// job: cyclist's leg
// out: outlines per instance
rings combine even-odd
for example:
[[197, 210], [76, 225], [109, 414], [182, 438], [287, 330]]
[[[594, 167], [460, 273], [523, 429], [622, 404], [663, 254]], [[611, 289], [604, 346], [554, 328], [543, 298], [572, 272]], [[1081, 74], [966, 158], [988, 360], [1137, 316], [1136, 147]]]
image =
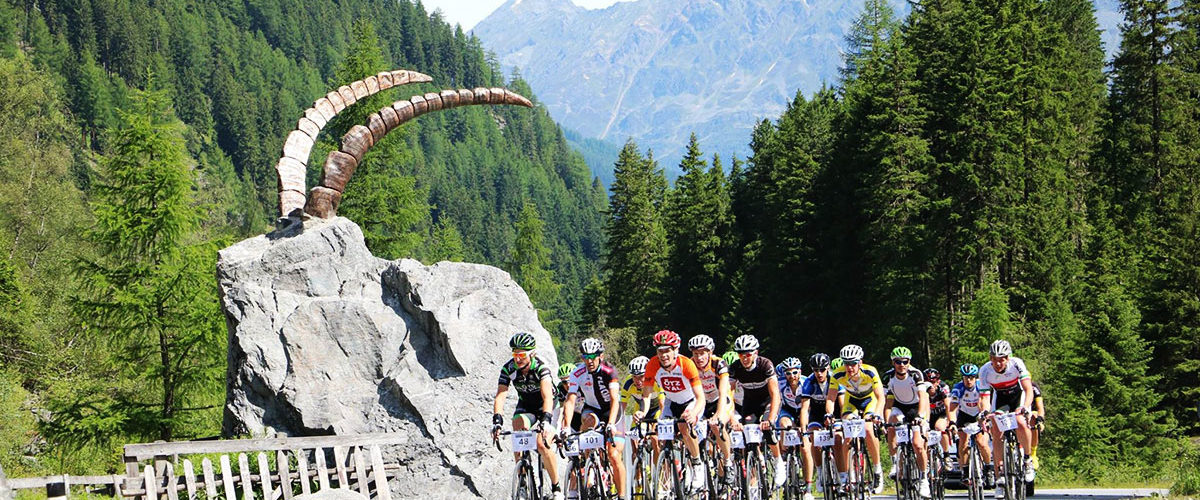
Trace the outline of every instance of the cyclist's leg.
[[[910, 437], [916, 457], [919, 470], [923, 476], [928, 467], [928, 456], [925, 436], [923, 434], [920, 427], [910, 428]], [[911, 412], [906, 411], [905, 414], [906, 421], [913, 422], [919, 415], [917, 408], [913, 408]]]
[[[514, 413], [512, 420], [512, 425], [513, 431], [523, 431], [529, 429], [534, 421], [534, 418], [532, 413], [527, 412], [520, 408]], [[521, 453], [514, 453], [514, 461], [519, 461]]]

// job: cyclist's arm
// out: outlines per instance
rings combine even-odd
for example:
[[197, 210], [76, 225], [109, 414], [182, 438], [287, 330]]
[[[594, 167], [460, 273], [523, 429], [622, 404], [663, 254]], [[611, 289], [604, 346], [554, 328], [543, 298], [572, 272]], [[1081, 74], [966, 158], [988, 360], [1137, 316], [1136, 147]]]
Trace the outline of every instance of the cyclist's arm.
[[929, 397], [927, 391], [921, 390], [918, 393], [919, 402], [918, 405], [918, 414], [927, 422], [929, 421], [930, 413]]
[[649, 405], [652, 389], [651, 384], [647, 384], [644, 380], [641, 387], [642, 397], [640, 403], [640, 411], [645, 415], [649, 415]]
[[610, 408], [608, 426], [615, 429], [616, 420], [621, 414], [620, 410], [621, 400], [619, 396], [620, 392], [620, 383], [614, 378], [608, 383], [610, 398]]
[[573, 418], [575, 414], [574, 409], [577, 396], [575, 392], [569, 392], [565, 400], [563, 406], [563, 414], [562, 429], [570, 429]]
[[837, 383], [831, 380], [828, 388], [826, 392], [825, 407], [825, 414], [828, 415], [834, 412], [836, 403], [836, 399], [843, 396], [837, 389]]
[[990, 389], [986, 392], [980, 389], [979, 400], [979, 405], [980, 415], [984, 412], [990, 412], [991, 406], [991, 394]]
[[1037, 415], [1045, 418], [1045, 411], [1043, 397], [1041, 396], [1035, 396], [1034, 401], [1034, 408]]
[[1022, 406], [1027, 410], [1032, 408], [1033, 390], [1031, 378], [1025, 377], [1020, 380], [1020, 382], [1023, 391], [1022, 400]]
[[778, 417], [781, 403], [781, 394], [778, 383], [778, 379], [773, 376], [768, 379], [768, 389], [770, 396], [770, 401], [769, 422], [773, 424]]
[[947, 402], [947, 419], [951, 424], [955, 424], [957, 421], [957, 416], [958, 404], [957, 399], [953, 396], [952, 392]]
[[882, 384], [878, 380], [877, 374], [875, 383], [873, 387], [874, 395], [873, 401], [868, 405], [867, 412], [871, 412], [878, 404], [879, 401], [883, 401], [885, 397], [885, 392]]
[[543, 413], [548, 414], [552, 412], [554, 408], [554, 389], [552, 379], [547, 377], [548, 378], [542, 378], [540, 384], [540, 390], [542, 397], [542, 409]]
[[503, 406], [506, 398], [509, 387], [508, 385], [500, 384], [497, 389], [494, 401], [493, 410], [493, 414], [501, 414], [503, 410]]
[[894, 404], [894, 396], [889, 393], [886, 397], [883, 410], [883, 415], [890, 416], [890, 412]]
[[809, 422], [808, 419], [809, 410], [811, 403], [811, 399], [806, 397], [801, 399], [800, 414], [799, 418], [800, 420], [800, 427], [802, 431], [807, 430]]

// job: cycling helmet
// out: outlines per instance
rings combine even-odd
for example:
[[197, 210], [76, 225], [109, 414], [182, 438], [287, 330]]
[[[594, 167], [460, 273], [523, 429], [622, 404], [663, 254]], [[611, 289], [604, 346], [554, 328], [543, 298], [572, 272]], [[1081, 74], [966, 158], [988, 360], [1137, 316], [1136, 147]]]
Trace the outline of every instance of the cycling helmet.
[[781, 361], [780, 366], [785, 371], [793, 369], [799, 369], [803, 366], [801, 360], [795, 357], [788, 357]]
[[754, 351], [759, 349], [760, 345], [758, 340], [752, 335], [746, 334], [748, 335], [743, 335], [737, 338], [734, 343], [734, 351], [738, 352], [738, 353]]
[[990, 351], [991, 356], [1000, 357], [1006, 357], [1012, 355], [1012, 348], [1008, 341], [1004, 340], [997, 340], [991, 344]]
[[810, 370], [815, 371], [830, 366], [830, 359], [828, 355], [823, 353], [818, 353], [811, 356], [809, 362], [810, 366]]
[[722, 355], [722, 359], [727, 365], [731, 365], [738, 361], [738, 354], [734, 351], [727, 351]]
[[575, 365], [569, 364], [561, 364], [557, 372], [559, 379], [563, 379], [567, 378], [576, 367]]
[[924, 373], [926, 380], [930, 380], [934, 378], [940, 378], [940, 372], [935, 368], [930, 367], [925, 369]]
[[970, 363], [965, 363], [960, 368], [960, 374], [965, 377], [977, 377], [979, 374], [979, 368], [977, 365]]
[[854, 344], [850, 344], [843, 347], [840, 352], [840, 356], [843, 362], [851, 361], [856, 362], [861, 361], [864, 355], [863, 349], [859, 346]]
[[829, 362], [830, 370], [835, 371], [843, 367], [843, 359], [840, 357], [835, 358]]
[[595, 354], [604, 352], [604, 347], [602, 343], [599, 339], [591, 338], [587, 338], [581, 341], [579, 349], [581, 354]]
[[679, 335], [673, 331], [667, 330], [661, 330], [654, 335], [653, 340], [655, 346], [667, 346], [676, 347], [680, 346], [681, 342]]
[[912, 354], [911, 350], [906, 347], [901, 346], [893, 349], [891, 353], [891, 359], [896, 359], [900, 358], [905, 359], [912, 359]]
[[689, 349], [694, 349], [703, 348], [712, 351], [715, 349], [715, 343], [713, 339], [706, 335], [696, 335], [689, 340], [688, 345]]
[[631, 375], [638, 376], [644, 375], [649, 359], [644, 356], [639, 356], [632, 359], [629, 363], [628, 368]]
[[524, 332], [518, 332], [511, 337], [509, 344], [511, 349], [518, 350], [534, 350], [536, 347], [536, 340], [532, 334]]

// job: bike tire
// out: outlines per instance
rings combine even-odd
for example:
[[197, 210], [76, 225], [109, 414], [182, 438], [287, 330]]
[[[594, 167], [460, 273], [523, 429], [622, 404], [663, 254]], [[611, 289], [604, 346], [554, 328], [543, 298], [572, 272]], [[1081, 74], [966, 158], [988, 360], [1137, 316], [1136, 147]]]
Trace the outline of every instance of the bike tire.
[[743, 475], [744, 480], [743, 495], [743, 500], [763, 500], [764, 497], [762, 489], [763, 481], [760, 461], [756, 452], [747, 450]]
[[823, 481], [822, 490], [824, 500], [838, 500], [840, 496], [838, 490], [840, 486], [835, 464], [835, 458], [831, 452], [822, 451], [822, 462], [821, 466], [822, 472], [821, 476]]
[[984, 500], [984, 493], [986, 481], [984, 474], [981, 451], [975, 446], [970, 446], [968, 453], [968, 465], [969, 469], [967, 471], [969, 480], [968, 487], [968, 495], [971, 500]]

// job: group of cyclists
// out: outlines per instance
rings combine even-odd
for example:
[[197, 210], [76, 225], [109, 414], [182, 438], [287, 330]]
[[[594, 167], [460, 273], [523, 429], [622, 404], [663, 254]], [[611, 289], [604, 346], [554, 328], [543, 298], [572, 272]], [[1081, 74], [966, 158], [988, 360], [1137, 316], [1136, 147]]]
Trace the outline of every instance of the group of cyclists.
[[[993, 411], [1016, 413], [1019, 426], [1016, 432], [1025, 461], [1025, 481], [1032, 481], [1036, 464], [1036, 434], [1030, 430], [1045, 421], [1039, 389], [1032, 383], [1029, 371], [1006, 340], [998, 340], [990, 345], [990, 361], [981, 366], [967, 363], [957, 369], [961, 379], [950, 388], [935, 368], [920, 370], [910, 365], [914, 354], [904, 346], [891, 351], [891, 368], [884, 373], [864, 361], [864, 349], [854, 344], [844, 346], [836, 359], [819, 352], [808, 358], [808, 375], [804, 375], [801, 359], [789, 356], [777, 365], [759, 353], [760, 343], [752, 334], [736, 338], [731, 350], [718, 357], [714, 340], [705, 334], [691, 337], [686, 344], [691, 356], [679, 353], [683, 340], [674, 331], [662, 330], [653, 335], [654, 357], [639, 356], [628, 362], [628, 374], [622, 379], [615, 366], [606, 361], [603, 342], [591, 337], [579, 343], [580, 362], [560, 364], [556, 371], [536, 354], [536, 340], [530, 333], [517, 333], [509, 340], [513, 356], [501, 369], [493, 411], [493, 439], [497, 438], [506, 418], [501, 413], [510, 386], [516, 388], [519, 400], [511, 419], [513, 431], [535, 430], [540, 433], [537, 450], [550, 479], [552, 500], [565, 498], [552, 443], [565, 441], [568, 435], [594, 429], [603, 431], [616, 492], [625, 496], [630, 475], [622, 459], [627, 440], [653, 439], [653, 435], [639, 436], [625, 428], [626, 413], [636, 422], [675, 419], [686, 453], [692, 492], [704, 487], [703, 450], [719, 455], [723, 462], [717, 468], [724, 481], [734, 481], [730, 434], [750, 425], [760, 426], [772, 464], [773, 489], [781, 488], [789, 476], [778, 432], [787, 428], [803, 431], [803, 500], [813, 500], [814, 451], [813, 430], [840, 429], [843, 421], [860, 418], [866, 428], [867, 450], [874, 472], [870, 489], [878, 495], [883, 489], [879, 436], [885, 435], [892, 458], [891, 478], [896, 476], [896, 427], [905, 421], [922, 431], [910, 433], [921, 476], [916, 488], [919, 497], [930, 498], [930, 481], [925, 475], [931, 461], [951, 467], [951, 435], [966, 444], [968, 436], [961, 431], [971, 423], [984, 423]], [[984, 453], [985, 473], [990, 486], [994, 470], [1001, 470], [1000, 431], [994, 425], [972, 437]], [[846, 488], [849, 450], [839, 435], [834, 454], [840, 485], [817, 485], [826, 488]], [[939, 431], [941, 456], [930, 456], [926, 437], [930, 428]], [[694, 428], [706, 422], [711, 446], [704, 446]], [[996, 498], [1004, 498], [1003, 475], [995, 474]], [[565, 497], [575, 498], [573, 483]], [[961, 464], [965, 445], [957, 447]], [[888, 429], [877, 435], [875, 425]]]

